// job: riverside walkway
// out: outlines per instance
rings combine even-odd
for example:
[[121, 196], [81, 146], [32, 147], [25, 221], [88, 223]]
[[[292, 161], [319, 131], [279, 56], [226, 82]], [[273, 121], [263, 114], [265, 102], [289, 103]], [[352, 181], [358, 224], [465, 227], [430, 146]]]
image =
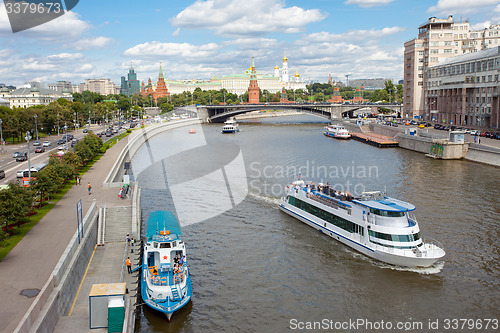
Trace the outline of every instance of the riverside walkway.
[[[127, 137], [109, 149], [101, 159], [95, 163], [82, 178], [81, 185], [74, 185], [50, 212], [40, 220], [7, 256], [0, 263], [0, 298], [2, 302], [0, 306], [0, 333], [10, 333], [14, 331], [36, 298], [29, 298], [20, 294], [24, 289], [42, 289], [49, 278], [76, 230], [76, 204], [81, 198], [83, 215], [95, 199], [98, 208], [105, 206], [108, 208], [127, 205], [126, 201], [118, 197], [119, 188], [103, 188], [102, 183], [114, 164], [121, 151], [127, 143]], [[88, 195], [87, 188], [88, 181], [92, 186], [92, 194]]]

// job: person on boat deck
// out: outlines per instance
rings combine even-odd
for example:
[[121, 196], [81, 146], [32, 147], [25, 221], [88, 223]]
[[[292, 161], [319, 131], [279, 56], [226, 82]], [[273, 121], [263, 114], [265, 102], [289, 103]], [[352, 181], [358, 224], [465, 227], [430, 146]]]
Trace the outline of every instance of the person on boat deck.
[[181, 256], [179, 260], [179, 265], [181, 265], [182, 266], [184, 262], [184, 258], [186, 257], [182, 256]]

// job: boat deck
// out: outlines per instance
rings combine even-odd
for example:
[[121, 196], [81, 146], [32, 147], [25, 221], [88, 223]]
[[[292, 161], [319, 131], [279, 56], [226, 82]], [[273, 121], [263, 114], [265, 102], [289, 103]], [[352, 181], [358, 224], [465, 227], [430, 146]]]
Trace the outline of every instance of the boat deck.
[[398, 147], [398, 142], [396, 141], [391, 137], [373, 133], [351, 133], [351, 137], [356, 140], [362, 142], [381, 148], [392, 147]]

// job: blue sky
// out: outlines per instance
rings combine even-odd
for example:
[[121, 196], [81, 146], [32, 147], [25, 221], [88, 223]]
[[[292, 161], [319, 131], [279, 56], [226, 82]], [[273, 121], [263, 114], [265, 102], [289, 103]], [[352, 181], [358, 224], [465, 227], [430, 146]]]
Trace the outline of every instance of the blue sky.
[[258, 72], [272, 73], [275, 65], [281, 66], [283, 54], [286, 50], [291, 75], [297, 70], [303, 79], [326, 82], [330, 72], [335, 80], [345, 81], [344, 74], [351, 74], [350, 79], [379, 78], [401, 79], [403, 70], [403, 42], [416, 37], [418, 26], [433, 16], [445, 18], [452, 14], [456, 21], [468, 19], [472, 27], [478, 29], [494, 24], [500, 24], [500, 0], [250, 0], [207, 0], [191, 1], [165, 0], [149, 1], [81, 0], [73, 10], [50, 22], [31, 29], [13, 34], [10, 27], [4, 4], [0, 1], [0, 83], [20, 85], [30, 80], [40, 80], [47, 84], [60, 80], [69, 80], [75, 84], [83, 82], [87, 78], [109, 78], [118, 84], [121, 76], [126, 74], [132, 61], [140, 80], [157, 79], [160, 60], [167, 79], [204, 79], [242, 72], [248, 68], [254, 56]]

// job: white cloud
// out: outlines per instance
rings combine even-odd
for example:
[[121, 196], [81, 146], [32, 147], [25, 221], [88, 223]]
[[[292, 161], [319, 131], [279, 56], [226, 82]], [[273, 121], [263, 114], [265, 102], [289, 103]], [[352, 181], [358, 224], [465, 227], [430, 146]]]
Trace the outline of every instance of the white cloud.
[[164, 43], [156, 41], [140, 44], [128, 49], [124, 53], [125, 56], [129, 56], [143, 58], [172, 57], [193, 58], [204, 58], [217, 56], [219, 46], [214, 43], [203, 44], [198, 46], [186, 43]]
[[238, 49], [243, 50], [251, 50], [274, 49], [279, 47], [281, 43], [277, 39], [259, 38], [240, 38], [238, 39], [224, 41], [221, 45], [228, 46], [237, 46]]
[[348, 0], [344, 3], [347, 5], [357, 5], [361, 7], [370, 7], [386, 5], [394, 1], [395, 0]]
[[284, 2], [279, 0], [199, 0], [185, 9], [176, 16], [170, 20], [173, 26], [194, 29], [208, 29], [213, 30], [216, 34], [226, 36], [258, 36], [273, 32], [296, 33], [302, 31], [306, 25], [315, 22], [319, 22], [327, 16], [318, 9], [304, 9], [296, 6], [290, 7], [285, 7]]
[[387, 37], [401, 32], [406, 29], [399, 27], [387, 27], [380, 30], [373, 29], [367, 30], [354, 30], [339, 34], [332, 34], [328, 32], [323, 32], [313, 33], [305, 37], [306, 40], [318, 42], [348, 41], [370, 41], [379, 40]]
[[178, 36], [180, 32], [180, 28], [178, 27], [172, 34], [173, 37], [177, 37]]
[[99, 36], [97, 37], [83, 38], [73, 42], [65, 44], [65, 47], [75, 50], [80, 51], [94, 49], [100, 49], [112, 46], [114, 44], [114, 40], [107, 37]]
[[438, 3], [434, 6], [430, 7], [427, 11], [429, 13], [435, 13], [447, 15], [452, 14], [456, 15], [460, 13], [471, 13], [481, 11], [485, 11], [487, 6], [499, 5], [500, 0], [473, 0], [475, 1], [467, 0], [438, 0]]

